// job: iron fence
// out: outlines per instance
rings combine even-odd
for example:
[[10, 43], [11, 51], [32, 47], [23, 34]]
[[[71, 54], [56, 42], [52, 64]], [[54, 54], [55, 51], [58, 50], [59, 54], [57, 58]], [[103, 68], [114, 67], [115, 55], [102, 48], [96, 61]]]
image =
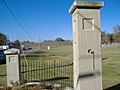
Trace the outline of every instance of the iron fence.
[[22, 62], [21, 65], [21, 82], [25, 83], [30, 82], [40, 82], [45, 83], [45, 82], [54, 84], [56, 83], [64, 85], [71, 86], [72, 88], [73, 84], [73, 63], [71, 62], [66, 62], [68, 61], [62, 62], [54, 61], [50, 62], [52, 61], [48, 62], [29, 62], [27, 66], [26, 63]]

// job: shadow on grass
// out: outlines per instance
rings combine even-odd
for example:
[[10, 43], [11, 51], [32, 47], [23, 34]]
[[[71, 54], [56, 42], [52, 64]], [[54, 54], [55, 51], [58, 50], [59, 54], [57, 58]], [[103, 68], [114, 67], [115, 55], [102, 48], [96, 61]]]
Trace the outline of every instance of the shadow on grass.
[[26, 57], [39, 57], [39, 55], [26, 55]]
[[[46, 52], [33, 52], [31, 53], [26, 53], [25, 57], [26, 56], [27, 57], [51, 57], [56, 55], [48, 54], [42, 54]], [[24, 56], [23, 55], [21, 55], [22, 59]]]
[[53, 81], [64, 80], [71, 79], [68, 77], [57, 77], [48, 79], [40, 80], [34, 80], [30, 81], [24, 80], [24, 83], [31, 82], [42, 82], [49, 81]]
[[32, 53], [36, 54], [41, 54], [46, 52], [43, 51], [39, 51], [35, 52]]
[[120, 84], [117, 84], [117, 85], [110, 87], [106, 89], [103, 90], [120, 90]]
[[8, 75], [4, 74], [2, 75], [0, 75], [0, 77], [4, 77]]
[[105, 57], [103, 58], [101, 59], [104, 60], [108, 59], [109, 58]]

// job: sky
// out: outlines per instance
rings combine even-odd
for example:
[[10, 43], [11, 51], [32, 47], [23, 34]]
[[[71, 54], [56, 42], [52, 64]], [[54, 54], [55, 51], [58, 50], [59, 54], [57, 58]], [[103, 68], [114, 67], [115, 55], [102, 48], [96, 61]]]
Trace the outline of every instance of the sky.
[[[72, 16], [68, 11], [74, 0], [5, 0], [17, 18], [24, 27], [26, 32], [30, 33], [29, 34], [28, 36], [20, 27], [11, 14], [4, 4], [2, 0], [0, 0], [0, 31], [8, 36], [10, 40], [14, 40], [18, 39], [21, 41], [27, 40], [34, 41], [45, 40], [53, 40], [58, 37], [60, 37], [66, 39], [72, 39]], [[113, 31], [113, 27], [120, 24], [120, 0], [103, 0], [105, 4], [106, 5], [102, 8], [101, 9], [101, 30], [105, 30], [108, 32], [112, 33]]]

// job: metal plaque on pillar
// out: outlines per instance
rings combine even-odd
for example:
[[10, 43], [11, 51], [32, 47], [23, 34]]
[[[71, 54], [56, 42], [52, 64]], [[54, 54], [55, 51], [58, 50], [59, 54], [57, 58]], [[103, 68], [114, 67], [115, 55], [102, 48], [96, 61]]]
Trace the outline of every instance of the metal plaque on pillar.
[[71, 7], [69, 12], [72, 13], [73, 31], [73, 54], [74, 72], [74, 90], [102, 90], [102, 80], [101, 71], [102, 73], [101, 64], [101, 39], [100, 22], [100, 9], [103, 5], [103, 2], [85, 2], [78, 0], [76, 0]]

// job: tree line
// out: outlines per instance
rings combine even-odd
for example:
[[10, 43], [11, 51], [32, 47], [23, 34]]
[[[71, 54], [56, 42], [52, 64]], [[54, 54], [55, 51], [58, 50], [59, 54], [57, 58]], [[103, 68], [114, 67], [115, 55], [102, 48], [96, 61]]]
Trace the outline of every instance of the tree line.
[[[117, 25], [113, 27], [113, 33], [109, 33], [105, 31], [101, 31], [101, 44], [105, 44], [118, 43], [120, 42], [120, 25]], [[6, 43], [6, 42], [10, 42], [10, 41], [7, 36], [7, 35], [4, 34], [0, 32], [0, 45], [2, 45]], [[44, 40], [44, 42], [59, 42], [72, 41], [70, 40], [66, 40], [60, 37], [59, 37], [54, 40]], [[35, 43], [33, 42], [27, 41], [23, 41], [23, 43]], [[13, 41], [16, 43], [18, 43], [18, 40]]]
[[113, 33], [109, 33], [105, 31], [102, 31], [101, 34], [101, 42], [102, 44], [106, 44], [110, 43], [108, 44], [115, 43], [119, 43], [120, 41], [120, 25], [115, 25], [117, 26], [113, 27]]

